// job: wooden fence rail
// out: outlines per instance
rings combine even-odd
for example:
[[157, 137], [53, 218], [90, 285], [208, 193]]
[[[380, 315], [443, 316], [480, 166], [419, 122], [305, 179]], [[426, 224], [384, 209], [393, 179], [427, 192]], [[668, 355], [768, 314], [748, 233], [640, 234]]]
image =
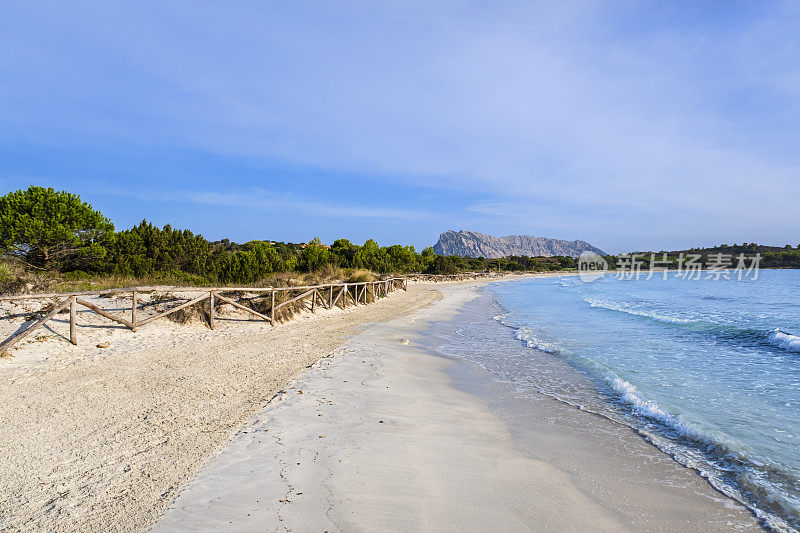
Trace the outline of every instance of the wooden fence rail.
[[[46, 315], [21, 330], [16, 332], [0, 343], [0, 355], [51, 320], [61, 311], [69, 306], [70, 322], [70, 342], [77, 345], [77, 305], [82, 306], [112, 321], [122, 324], [133, 331], [146, 324], [198, 303], [209, 300], [209, 327], [215, 329], [215, 302], [218, 301], [249, 313], [273, 326], [277, 324], [275, 313], [283, 307], [310, 297], [311, 309], [314, 313], [318, 300], [325, 309], [331, 309], [341, 301], [343, 309], [347, 307], [348, 299], [355, 305], [366, 304], [399, 289], [407, 290], [408, 278], [391, 278], [386, 280], [352, 283], [331, 283], [312, 286], [285, 287], [137, 287], [68, 293], [56, 293], [0, 297], [0, 301], [11, 301], [49, 299], [61, 299]], [[140, 293], [150, 293], [167, 292], [202, 293], [196, 297], [152, 316], [139, 320], [137, 310]], [[82, 298], [82, 296], [103, 295], [123, 295], [131, 293], [131, 309], [130, 320], [117, 316]], [[247, 300], [270, 298], [269, 314], [255, 310], [240, 301], [221, 294], [238, 292], [253, 293], [268, 293]], [[286, 300], [276, 303], [276, 294], [290, 291], [304, 291]], [[327, 301], [322, 293], [327, 290]]]
[[415, 274], [409, 275], [407, 279], [417, 282], [436, 282], [459, 281], [464, 281], [482, 279], [493, 279], [502, 278], [515, 272], [504, 272], [500, 273], [491, 271], [483, 271], [481, 272], [464, 272], [456, 274], [436, 275], [438, 274]]

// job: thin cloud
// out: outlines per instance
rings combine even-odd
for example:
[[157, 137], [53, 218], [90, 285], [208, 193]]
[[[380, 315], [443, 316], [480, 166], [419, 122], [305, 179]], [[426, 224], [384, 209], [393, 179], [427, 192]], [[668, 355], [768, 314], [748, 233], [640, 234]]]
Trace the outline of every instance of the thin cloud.
[[237, 208], [260, 209], [287, 212], [295, 212], [299, 214], [338, 218], [389, 219], [402, 220], [415, 220], [430, 217], [429, 213], [417, 210], [368, 206], [338, 205], [328, 202], [298, 197], [291, 195], [276, 193], [260, 189], [256, 189], [246, 193], [239, 193], [204, 191], [163, 191], [159, 193], [113, 192], [109, 194], [129, 196], [147, 201], [166, 202], [187, 202], [195, 204]]
[[[592, 2], [426, 2], [411, 0], [399, 3], [341, 2], [334, 5], [303, 1], [243, 8], [174, 2], [140, 8], [100, 11], [71, 6], [6, 18], [32, 21], [30, 26], [0, 24], [15, 84], [4, 87], [0, 138], [55, 144], [107, 147], [106, 141], [147, 153], [169, 150], [319, 169], [295, 191], [315, 190], [318, 182], [357, 174], [381, 192], [387, 182], [438, 198], [429, 215], [408, 208], [407, 199], [384, 195], [387, 204], [360, 208], [344, 192], [327, 199], [283, 196], [280, 203], [303, 213], [321, 213], [338, 220], [337, 231], [347, 228], [346, 219], [423, 220], [407, 238], [420, 241], [437, 221], [491, 219], [498, 232], [542, 233], [554, 219], [568, 228], [601, 228], [615, 241], [604, 248], [642, 246], [641, 241], [743, 239], [770, 242], [794, 239], [800, 228], [794, 209], [800, 198], [800, 126], [800, 65], [796, 33], [800, 12], [792, 2], [737, 4], [722, 18], [714, 7], [630, 2], [599, 5]], [[247, 192], [231, 197], [220, 190], [181, 194], [186, 203], [278, 208], [269, 192], [252, 199]], [[238, 193], [268, 182], [230, 180], [225, 187]], [[633, 223], [618, 214], [625, 209], [640, 214]]]

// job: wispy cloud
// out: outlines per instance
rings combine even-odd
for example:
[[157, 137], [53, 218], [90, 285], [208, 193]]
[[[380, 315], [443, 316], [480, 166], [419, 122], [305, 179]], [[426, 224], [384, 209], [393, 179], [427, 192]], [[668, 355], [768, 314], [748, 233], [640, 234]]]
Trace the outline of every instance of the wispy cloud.
[[[800, 233], [800, 222], [794, 214], [800, 198], [800, 42], [796, 37], [800, 14], [796, 2], [736, 3], [720, 16], [719, 7], [703, 3], [596, 2], [474, 2], [324, 3], [299, 0], [288, 3], [241, 6], [172, 2], [120, 11], [54, 5], [44, 12], [20, 5], [0, 26], [8, 56], [0, 59], [0, 70], [16, 83], [1, 87], [0, 140], [91, 146], [148, 152], [180, 150], [320, 169], [298, 191], [347, 173], [361, 176], [379, 191], [388, 183], [405, 185], [436, 197], [434, 214], [415, 211], [406, 199], [384, 195], [370, 207], [358, 207], [345, 190], [326, 199], [284, 195], [276, 205], [272, 191], [250, 195], [252, 184], [232, 179], [224, 188], [180, 193], [182, 202], [272, 209], [280, 206], [334, 218], [342, 229], [349, 218], [384, 220], [453, 220], [465, 225], [484, 222], [500, 233], [554, 231], [554, 220], [567, 232], [599, 228], [617, 246], [647, 247], [649, 242], [736, 240], [782, 242]], [[419, 239], [443, 229], [428, 223], [401, 229]], [[30, 18], [30, 26], [7, 22]], [[637, 213], [633, 222], [620, 213]]]
[[340, 218], [414, 220], [427, 218], [431, 215], [427, 212], [410, 209], [363, 206], [348, 204], [337, 205], [333, 200], [324, 201], [306, 198], [301, 198], [291, 194], [271, 192], [261, 189], [254, 189], [247, 192], [180, 191], [143, 192], [113, 191], [108, 194], [129, 196], [150, 202], [194, 203], [195, 204], [248, 209], [259, 209], [306, 215]]

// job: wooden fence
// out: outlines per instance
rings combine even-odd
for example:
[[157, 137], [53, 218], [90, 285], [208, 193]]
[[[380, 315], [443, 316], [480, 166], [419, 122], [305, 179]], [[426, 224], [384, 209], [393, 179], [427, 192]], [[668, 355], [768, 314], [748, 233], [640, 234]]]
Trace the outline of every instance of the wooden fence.
[[417, 282], [438, 282], [459, 281], [463, 281], [481, 279], [492, 279], [501, 278], [514, 273], [512, 272], [504, 272], [500, 273], [492, 271], [486, 271], [482, 272], [466, 272], [455, 274], [448, 274], [444, 275], [434, 274], [412, 274], [407, 278]]
[[[139, 287], [80, 292], [27, 295], [0, 297], [0, 301], [55, 299], [60, 300], [49, 312], [23, 330], [16, 332], [0, 344], [0, 355], [55, 317], [61, 311], [69, 307], [70, 342], [77, 345], [77, 307], [82, 306], [112, 321], [122, 324], [133, 331], [150, 322], [165, 317], [190, 306], [209, 300], [209, 326], [214, 330], [215, 320], [215, 304], [229, 304], [275, 326], [277, 311], [292, 303], [310, 299], [312, 313], [316, 310], [317, 303], [329, 310], [339, 303], [346, 308], [349, 300], [353, 305], [366, 304], [399, 289], [407, 290], [408, 279], [404, 278], [392, 278], [387, 280], [353, 283], [334, 283], [310, 286], [290, 287], [218, 287], [208, 288], [186, 287]], [[138, 298], [139, 294], [166, 291], [201, 294], [156, 315], [137, 320]], [[91, 295], [123, 294], [131, 294], [130, 319], [114, 314], [82, 298]], [[222, 294], [243, 292], [260, 295], [247, 300], [270, 298], [269, 314], [259, 312], [232, 296]], [[276, 294], [301, 290], [300, 294], [276, 303]]]

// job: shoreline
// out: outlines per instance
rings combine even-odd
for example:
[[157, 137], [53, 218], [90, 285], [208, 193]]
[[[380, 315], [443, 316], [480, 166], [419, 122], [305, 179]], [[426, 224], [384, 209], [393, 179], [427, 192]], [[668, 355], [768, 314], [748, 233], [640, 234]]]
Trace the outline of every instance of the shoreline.
[[261, 529], [391, 530], [468, 529], [521, 530], [533, 527], [549, 530], [729, 530], [733, 523], [746, 530], [762, 530], [749, 512], [711, 487], [707, 482], [624, 427], [593, 420], [591, 415], [542, 396], [534, 404], [525, 404], [482, 375], [463, 362], [428, 351], [422, 338], [432, 323], [450, 320], [484, 283], [474, 282], [444, 287], [445, 299], [406, 317], [372, 327], [343, 346], [334, 358], [327, 358], [308, 369], [227, 444], [221, 454], [209, 460], [156, 526], [155, 531], [228, 528], [236, 530]]
[[[561, 359], [542, 352], [542, 358], [549, 361], [542, 370], [577, 389], [585, 389], [584, 401], [567, 400], [551, 390], [539, 390], [505, 380], [470, 357], [455, 356], [435, 350], [436, 354], [454, 361], [448, 370], [455, 387], [470, 393], [484, 401], [495, 415], [506, 423], [516, 443], [533, 456], [569, 473], [580, 490], [607, 508], [627, 518], [625, 523], [635, 530], [684, 530], [727, 531], [734, 528], [761, 531], [765, 528], [755, 511], [710, 483], [699, 468], [685, 464], [657, 445], [648, 434], [609, 414], [608, 399], [598, 388], [593, 378]], [[495, 318], [492, 323], [502, 335], [491, 335], [493, 348], [511, 358], [530, 356], [530, 349], [511, 332], [515, 331]], [[475, 313], [465, 323], [474, 328]], [[652, 506], [647, 499], [661, 502], [659, 506]], [[490, 295], [482, 295], [489, 302]]]

